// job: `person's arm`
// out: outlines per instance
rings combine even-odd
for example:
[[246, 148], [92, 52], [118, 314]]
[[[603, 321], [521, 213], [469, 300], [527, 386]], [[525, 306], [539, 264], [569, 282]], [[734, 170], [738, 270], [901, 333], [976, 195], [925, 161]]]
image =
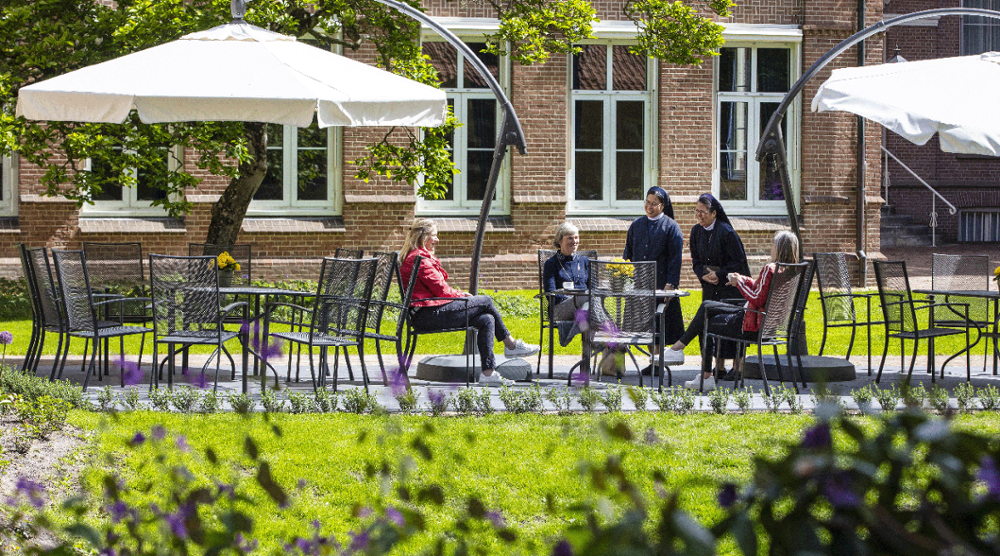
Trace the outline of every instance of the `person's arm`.
[[558, 261], [553, 257], [545, 261], [543, 268], [543, 287], [545, 292], [553, 291], [560, 288], [561, 285], [557, 283], [558, 281]]
[[701, 234], [697, 228], [701, 227], [697, 225], [692, 228], [690, 235], [690, 250], [692, 261], [692, 267], [695, 274], [700, 280], [704, 280], [704, 276], [708, 271], [705, 267], [704, 260], [704, 256], [700, 249], [699, 240]]
[[771, 263], [764, 267], [756, 280], [753, 279], [748, 276], [737, 275], [736, 285], [740, 292], [746, 300], [757, 306], [762, 306], [766, 302], [775, 269], [775, 265]]
[[421, 282], [427, 289], [433, 297], [447, 297], [456, 298], [467, 296], [464, 292], [450, 287], [447, 283], [439, 261], [435, 258], [430, 258], [420, 265], [418, 277]]
[[683, 237], [678, 225], [674, 222], [667, 230], [667, 261], [666, 284], [663, 285], [664, 289], [674, 289], [679, 283], [682, 265], [683, 243]]
[[721, 284], [727, 282], [729, 273], [738, 273], [747, 268], [747, 257], [745, 253], [743, 245], [738, 235], [735, 231], [730, 229], [721, 239], [722, 247], [725, 252], [725, 259], [726, 263], [718, 273]]

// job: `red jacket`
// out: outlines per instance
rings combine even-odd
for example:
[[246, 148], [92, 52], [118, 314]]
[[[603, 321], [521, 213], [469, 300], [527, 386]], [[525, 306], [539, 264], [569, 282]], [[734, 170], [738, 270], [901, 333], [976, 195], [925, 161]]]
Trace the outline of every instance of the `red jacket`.
[[411, 304], [418, 307], [426, 307], [443, 305], [450, 301], [444, 300], [437, 300], [420, 302], [416, 300], [438, 297], [457, 298], [466, 296], [462, 291], [452, 288], [447, 283], [448, 274], [442, 267], [440, 261], [433, 256], [429, 251], [423, 248], [418, 248], [408, 253], [401, 266], [401, 275], [404, 285], [408, 285], [416, 255], [422, 257], [417, 279], [412, 295]]
[[[748, 302], [747, 308], [759, 311], [765, 310], [771, 284], [776, 268], [776, 263], [771, 263], [764, 266], [756, 280], [749, 277], [744, 277], [738, 280], [737, 286], [740, 292]], [[759, 331], [762, 321], [762, 314], [748, 311], [744, 315], [743, 326], [743, 332], [754, 332]]]

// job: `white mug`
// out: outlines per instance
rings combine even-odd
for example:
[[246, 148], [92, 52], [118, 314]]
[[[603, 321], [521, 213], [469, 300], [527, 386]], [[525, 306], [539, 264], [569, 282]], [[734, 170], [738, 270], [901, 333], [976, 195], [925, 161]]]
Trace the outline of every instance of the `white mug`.
[[563, 282], [563, 289], [566, 290], [570, 290], [574, 289], [575, 285], [575, 283], [571, 281], [565, 281], [567, 282]]

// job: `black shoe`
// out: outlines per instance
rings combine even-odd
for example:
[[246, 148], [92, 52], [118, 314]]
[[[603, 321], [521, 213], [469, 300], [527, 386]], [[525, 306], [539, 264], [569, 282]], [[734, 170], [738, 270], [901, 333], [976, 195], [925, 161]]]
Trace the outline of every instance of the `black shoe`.
[[651, 364], [640, 371], [643, 376], [654, 376], [659, 377], [661, 373], [661, 369], [658, 366], [654, 368]]
[[738, 374], [735, 369], [730, 369], [722, 378], [722, 380], [727, 381], [737, 381], [739, 378]]

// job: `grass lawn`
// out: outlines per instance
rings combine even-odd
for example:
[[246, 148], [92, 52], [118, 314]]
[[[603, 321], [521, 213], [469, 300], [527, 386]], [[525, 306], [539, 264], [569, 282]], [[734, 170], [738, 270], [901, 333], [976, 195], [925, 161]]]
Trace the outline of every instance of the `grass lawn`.
[[[184, 465], [196, 479], [210, 485], [240, 476], [239, 490], [254, 500], [242, 507], [253, 516], [262, 554], [281, 549], [280, 541], [295, 535], [312, 536], [311, 522], [318, 519], [323, 535], [333, 534], [343, 542], [358, 522], [352, 515], [356, 507], [375, 506], [377, 500], [403, 508], [396, 486], [440, 484], [446, 496], [443, 506], [423, 505], [428, 530], [412, 539], [394, 553], [409, 554], [424, 552], [439, 538], [449, 539], [457, 517], [471, 496], [481, 499], [487, 510], [498, 510], [519, 535], [514, 546], [506, 546], [484, 528], [471, 537], [484, 554], [549, 554], [554, 540], [577, 515], [569, 507], [576, 502], [598, 502], [589, 480], [581, 477], [579, 462], [603, 462], [611, 455], [621, 455], [625, 471], [649, 499], [656, 498], [651, 473], [661, 471], [666, 479], [665, 489], [681, 493], [681, 507], [706, 526], [722, 517], [716, 503], [719, 481], [730, 480], [743, 485], [749, 480], [753, 457], [776, 458], [786, 443], [798, 441], [812, 416], [762, 413], [738, 415], [640, 413], [623, 415], [495, 415], [486, 417], [362, 416], [348, 414], [258, 415], [246, 418], [231, 414], [196, 416], [143, 412], [112, 415], [75, 411], [70, 422], [93, 433], [94, 452], [83, 474], [87, 491], [100, 492], [102, 475], [112, 469], [133, 486], [148, 482], [152, 491], [133, 500], [148, 505], [167, 482], [151, 457], [149, 441], [136, 450], [125, 447], [134, 434], [161, 423], [172, 434], [182, 434], [193, 449], [185, 456], [171, 455], [168, 466]], [[247, 434], [256, 441], [276, 480], [293, 493], [291, 507], [280, 511], [252, 479], [254, 471], [243, 451]], [[994, 437], [1000, 429], [1000, 413], [985, 412], [955, 417], [956, 427]], [[624, 421], [637, 436], [633, 441], [610, 440], [600, 424]], [[393, 484], [365, 471], [380, 469], [384, 463], [392, 472]], [[430, 459], [423, 458], [411, 446], [419, 438], [429, 449]], [[211, 445], [220, 462], [214, 466], [205, 460], [203, 449]], [[859, 422], [870, 431], [878, 426], [878, 419], [864, 416]], [[723, 554], [737, 551], [729, 539], [719, 547]], [[622, 507], [612, 502], [609, 515], [619, 514]], [[282, 429], [280, 438], [272, 432], [272, 424]], [[555, 504], [548, 510], [545, 498], [550, 495]], [[401, 467], [407, 477], [401, 484]]]
[[[532, 298], [538, 290], [520, 290], [509, 292], [499, 292], [504, 302], [499, 304], [505, 317], [505, 323], [515, 337], [534, 343], [539, 341], [538, 302]], [[462, 333], [423, 335], [417, 345], [417, 354], [461, 353], [463, 344]], [[823, 319], [818, 292], [812, 292], [806, 312], [806, 325], [809, 353], [817, 354], [822, 339]], [[0, 330], [8, 330], [14, 334], [14, 343], [8, 347], [7, 353], [20, 355], [26, 352], [30, 336], [31, 320], [14, 321], [0, 322]], [[850, 337], [850, 328], [831, 329], [825, 350], [826, 355], [846, 355]], [[964, 335], [937, 339], [936, 352], [940, 355], [955, 353], [964, 346]], [[681, 301], [685, 322], [690, 322], [701, 301], [701, 291], [692, 291], [690, 296]], [[884, 329], [883, 325], [873, 325], [872, 333], [873, 364], [877, 366], [883, 347]], [[561, 347], [556, 340], [556, 354], [577, 355], [583, 353], [579, 336], [566, 347]], [[133, 336], [126, 339], [125, 352], [131, 359], [139, 354], [140, 338]], [[864, 328], [858, 328], [853, 354], [865, 354], [867, 347]], [[383, 320], [383, 331], [396, 330], [395, 314]], [[50, 334], [45, 347], [45, 353], [51, 355], [55, 353], [56, 339]], [[78, 339], [71, 343], [73, 353], [82, 355], [84, 342]], [[881, 317], [881, 308], [874, 298], [872, 319], [877, 322]], [[890, 355], [899, 355], [899, 341], [892, 341], [889, 347]], [[693, 344], [685, 351], [689, 355], [700, 353], [699, 346]], [[866, 309], [860, 299], [857, 303], [858, 314], [862, 319]], [[374, 347], [370, 341], [366, 343], [366, 353], [375, 354]], [[152, 337], [148, 337], [144, 354], [150, 353]], [[393, 352], [391, 344], [383, 343], [383, 353]], [[920, 355], [926, 355], [927, 343], [922, 341]], [[239, 349], [234, 339], [230, 351], [234, 353]], [[206, 353], [211, 352], [209, 347], [195, 347]], [[117, 354], [117, 341], [111, 347], [113, 354]], [[912, 344], [907, 342], [907, 355], [912, 351]], [[899, 358], [887, 362], [897, 366]], [[502, 351], [499, 342], [497, 352]], [[977, 345], [976, 353], [982, 353]], [[974, 331], [970, 337], [975, 340]], [[143, 360], [149, 361], [147, 354]]]

